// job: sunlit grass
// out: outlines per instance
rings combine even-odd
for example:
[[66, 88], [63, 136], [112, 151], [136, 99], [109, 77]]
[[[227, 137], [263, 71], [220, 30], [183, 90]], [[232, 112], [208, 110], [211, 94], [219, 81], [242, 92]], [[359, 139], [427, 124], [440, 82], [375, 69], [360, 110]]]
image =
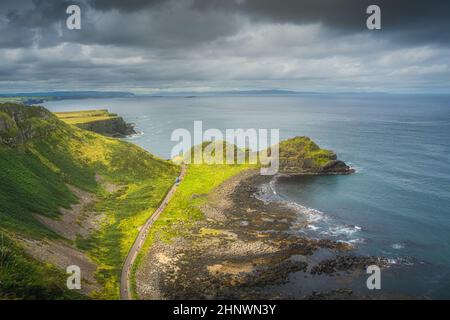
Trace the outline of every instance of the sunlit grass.
[[[135, 273], [140, 264], [156, 239], [164, 241], [171, 241], [174, 237], [182, 235], [183, 232], [188, 232], [189, 226], [193, 226], [196, 221], [204, 218], [203, 212], [198, 207], [206, 201], [206, 195], [221, 184], [228, 179], [245, 170], [256, 167], [255, 166], [246, 164], [238, 165], [203, 165], [189, 165], [187, 169], [187, 173], [168, 205], [157, 221], [153, 225], [149, 232], [147, 239], [133, 267], [132, 280], [133, 295], [136, 299], [135, 286]], [[214, 232], [214, 230], [205, 230], [205, 232]], [[185, 228], [179, 228], [181, 224]]]
[[84, 111], [64, 112], [56, 112], [55, 114], [58, 118], [67, 123], [73, 125], [86, 123], [105, 120], [111, 119], [118, 118], [117, 114], [110, 113], [106, 110], [100, 109], [102, 110], [88, 110]]

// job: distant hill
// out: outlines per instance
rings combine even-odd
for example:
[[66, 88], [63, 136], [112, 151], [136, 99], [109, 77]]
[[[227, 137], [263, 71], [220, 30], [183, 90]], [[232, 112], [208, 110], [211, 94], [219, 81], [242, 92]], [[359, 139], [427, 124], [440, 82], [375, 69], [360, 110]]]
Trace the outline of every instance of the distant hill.
[[0, 102], [18, 102], [26, 104], [38, 104], [46, 101], [53, 100], [76, 99], [101, 98], [114, 98], [129, 97], [133, 97], [135, 94], [127, 92], [111, 91], [52, 91], [50, 92], [42, 92], [20, 93], [8, 93], [0, 94]]
[[273, 95], [297, 95], [314, 94], [318, 94], [313, 92], [304, 92], [287, 90], [271, 89], [265, 90], [238, 90], [220, 91], [198, 92], [189, 91], [167, 92], [161, 92], [154, 94], [145, 94], [142, 96], [161, 97], [179, 97], [192, 98], [204, 96], [247, 96], [264, 95], [268, 96]]

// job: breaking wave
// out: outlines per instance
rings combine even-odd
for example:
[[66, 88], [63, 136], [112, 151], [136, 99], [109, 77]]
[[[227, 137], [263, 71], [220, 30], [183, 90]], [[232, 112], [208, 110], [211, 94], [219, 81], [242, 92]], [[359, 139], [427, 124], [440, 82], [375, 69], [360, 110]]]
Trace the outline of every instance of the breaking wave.
[[342, 224], [338, 222], [330, 216], [319, 210], [307, 207], [295, 202], [287, 200], [283, 196], [279, 194], [275, 188], [277, 178], [276, 177], [268, 183], [261, 186], [258, 192], [253, 196], [265, 203], [273, 202], [277, 202], [298, 212], [298, 221], [292, 226], [292, 230], [314, 238], [329, 238], [338, 241], [354, 244], [363, 243], [364, 239], [358, 236], [362, 228], [356, 225], [352, 225]]
[[406, 246], [402, 243], [395, 243], [391, 245], [392, 248], [398, 250], [402, 249]]

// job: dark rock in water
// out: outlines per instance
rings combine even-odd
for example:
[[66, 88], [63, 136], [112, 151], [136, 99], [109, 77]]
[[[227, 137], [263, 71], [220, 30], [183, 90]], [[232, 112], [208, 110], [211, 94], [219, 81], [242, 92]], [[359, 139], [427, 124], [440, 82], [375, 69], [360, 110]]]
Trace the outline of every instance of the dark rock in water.
[[134, 124], [126, 123], [122, 117], [115, 117], [113, 118], [83, 123], [76, 124], [76, 126], [82, 129], [92, 131], [107, 136], [119, 138], [128, 136], [137, 133], [134, 128]]
[[350, 168], [346, 163], [340, 160], [331, 160], [325, 165], [321, 168], [321, 172], [323, 173], [327, 173], [344, 174], [354, 173], [354, 169]]
[[364, 270], [370, 265], [376, 265], [381, 268], [388, 266], [388, 262], [385, 258], [370, 256], [338, 256], [333, 259], [328, 259], [321, 261], [316, 265], [312, 267], [310, 273], [314, 275], [318, 275], [323, 274], [331, 275], [341, 271], [345, 272], [349, 272], [355, 270]]
[[352, 290], [347, 288], [343, 288], [345, 289], [338, 289], [327, 292], [320, 292], [312, 291], [312, 293], [308, 296], [304, 298], [307, 300], [344, 300], [349, 299], [353, 300], [357, 298], [358, 297], [354, 295]]

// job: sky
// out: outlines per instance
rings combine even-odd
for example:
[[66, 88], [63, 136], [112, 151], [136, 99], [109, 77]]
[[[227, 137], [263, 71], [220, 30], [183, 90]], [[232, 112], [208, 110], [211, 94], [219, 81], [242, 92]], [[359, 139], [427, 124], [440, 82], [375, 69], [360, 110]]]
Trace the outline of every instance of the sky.
[[[169, 92], [197, 92], [276, 89], [313, 92], [388, 92], [411, 93], [450, 93], [450, 1], [378, 0], [282, 0], [127, 0], [0, 0], [0, 93], [66, 90], [113, 90], [147, 94]], [[81, 8], [81, 30], [68, 30], [66, 26], [66, 8], [74, 3]], [[366, 28], [367, 6], [375, 4], [381, 8], [381, 30], [370, 30]]]

